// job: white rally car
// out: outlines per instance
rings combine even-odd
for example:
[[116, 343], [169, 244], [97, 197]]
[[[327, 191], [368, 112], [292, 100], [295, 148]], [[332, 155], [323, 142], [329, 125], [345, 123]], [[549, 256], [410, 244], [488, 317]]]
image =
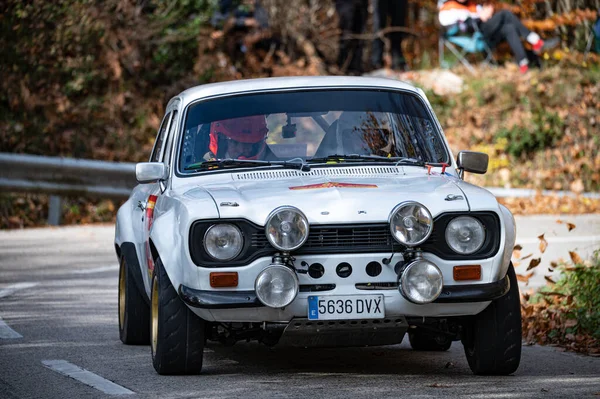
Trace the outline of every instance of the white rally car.
[[521, 321], [518, 286], [510, 259], [515, 239], [515, 222], [510, 212], [488, 191], [463, 181], [463, 172], [486, 173], [488, 162], [486, 154], [462, 151], [455, 161], [424, 91], [398, 80], [355, 77], [301, 77], [248, 80], [204, 85], [186, 90], [169, 101], [149, 162], [136, 164], [137, 186], [118, 212], [114, 245], [120, 261], [119, 294], [119, 338], [126, 344], [151, 344], [152, 362], [158, 374], [200, 373], [206, 340], [232, 344], [240, 340], [257, 340], [268, 345], [329, 346], [367, 346], [399, 344], [406, 333], [414, 350], [446, 351], [453, 341], [461, 340], [471, 369], [476, 374], [512, 374], [519, 366], [521, 351]]

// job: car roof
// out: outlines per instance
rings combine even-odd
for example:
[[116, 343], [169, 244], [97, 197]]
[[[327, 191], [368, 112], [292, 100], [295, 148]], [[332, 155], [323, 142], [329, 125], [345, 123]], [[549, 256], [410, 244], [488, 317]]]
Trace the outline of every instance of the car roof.
[[395, 79], [372, 77], [334, 76], [305, 76], [301, 77], [288, 77], [266, 78], [240, 80], [206, 84], [193, 87], [182, 92], [172, 100], [180, 98], [184, 106], [195, 100], [217, 96], [262, 91], [298, 89], [333, 88], [360, 88], [358, 87], [397, 89], [410, 91], [416, 94], [421, 94], [419, 89], [408, 83]]

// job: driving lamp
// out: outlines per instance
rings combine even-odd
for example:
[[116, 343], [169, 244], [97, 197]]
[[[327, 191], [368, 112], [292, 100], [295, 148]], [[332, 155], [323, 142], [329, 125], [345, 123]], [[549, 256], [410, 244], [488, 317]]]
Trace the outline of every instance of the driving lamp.
[[288, 267], [277, 264], [271, 264], [258, 274], [255, 283], [255, 289], [258, 299], [265, 305], [272, 308], [282, 308], [290, 304], [296, 297], [299, 291], [299, 283], [296, 273]]
[[290, 206], [284, 206], [276, 209], [268, 216], [265, 228], [265, 233], [272, 246], [281, 251], [292, 251], [297, 249], [302, 246], [308, 237], [309, 231], [309, 225], [307, 219], [301, 211], [294, 207]]
[[410, 247], [418, 245], [426, 241], [433, 229], [433, 220], [430, 212], [426, 207], [417, 202], [410, 201], [398, 204], [390, 214], [390, 230], [392, 235], [399, 243]]
[[441, 294], [443, 283], [443, 275], [436, 265], [422, 258], [418, 258], [407, 266], [403, 271], [401, 275], [401, 282], [399, 286], [401, 294], [411, 302], [418, 304], [424, 304], [432, 302]]

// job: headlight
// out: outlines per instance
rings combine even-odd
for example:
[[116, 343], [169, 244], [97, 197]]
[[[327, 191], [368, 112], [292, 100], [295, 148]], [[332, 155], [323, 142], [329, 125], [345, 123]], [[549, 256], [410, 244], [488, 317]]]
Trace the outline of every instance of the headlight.
[[302, 246], [308, 237], [309, 231], [309, 225], [307, 219], [301, 211], [294, 207], [289, 206], [286, 206], [275, 209], [269, 216], [265, 226], [265, 232], [268, 239], [272, 246], [281, 251], [292, 251]]
[[419, 259], [407, 265], [402, 274], [400, 288], [402, 294], [410, 301], [417, 304], [423, 304], [433, 302], [441, 293], [443, 285], [443, 277], [441, 272], [437, 266], [427, 260]]
[[288, 267], [281, 265], [272, 264], [259, 273], [255, 282], [255, 289], [258, 299], [266, 306], [274, 308], [281, 308], [290, 304], [297, 296], [299, 289], [298, 279], [295, 272]]
[[447, 243], [451, 249], [460, 254], [470, 254], [475, 252], [481, 248], [485, 240], [485, 231], [481, 222], [473, 217], [467, 216], [461, 216], [452, 220], [446, 227], [445, 238]]
[[392, 236], [400, 243], [407, 246], [415, 246], [425, 242], [432, 232], [433, 224], [432, 216], [426, 207], [416, 202], [405, 202], [397, 206], [392, 212], [390, 216], [390, 228]]
[[235, 258], [241, 251], [243, 247], [243, 237], [239, 228], [231, 224], [214, 224], [206, 232], [204, 238], [204, 246], [207, 253], [216, 260], [225, 261]]

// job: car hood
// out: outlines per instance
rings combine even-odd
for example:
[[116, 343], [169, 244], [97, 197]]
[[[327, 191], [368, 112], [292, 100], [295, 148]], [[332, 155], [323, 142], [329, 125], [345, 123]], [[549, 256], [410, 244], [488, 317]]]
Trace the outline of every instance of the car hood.
[[299, 176], [288, 178], [239, 180], [234, 176], [225, 183], [215, 183], [203, 184], [192, 189], [188, 188], [181, 194], [189, 199], [197, 194], [208, 194], [213, 197], [221, 218], [243, 218], [260, 225], [264, 225], [269, 214], [278, 207], [288, 205], [298, 208], [305, 214], [310, 224], [322, 224], [386, 222], [395, 205], [405, 201], [416, 201], [426, 206], [434, 217], [442, 212], [468, 211], [469, 207], [463, 191], [457, 186], [455, 178], [444, 175], [430, 175], [420, 173], [413, 175], [351, 177], [329, 176]]

